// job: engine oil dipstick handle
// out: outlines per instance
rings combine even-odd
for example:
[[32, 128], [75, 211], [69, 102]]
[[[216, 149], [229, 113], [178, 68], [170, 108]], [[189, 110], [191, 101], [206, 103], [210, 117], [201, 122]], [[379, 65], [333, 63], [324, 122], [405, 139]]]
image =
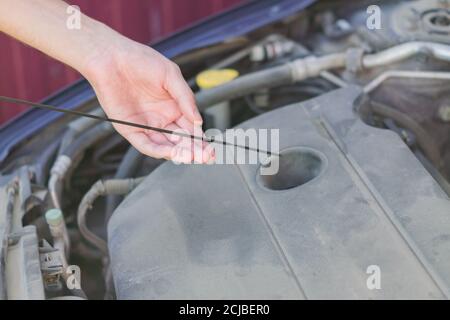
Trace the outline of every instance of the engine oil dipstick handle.
[[101, 121], [120, 124], [162, 133], [171, 134], [195, 140], [199, 140], [210, 143], [216, 143], [244, 149], [249, 151], [253, 151], [266, 154], [270, 156], [280, 156], [280, 154], [263, 149], [250, 147], [246, 145], [240, 145], [225, 141], [216, 140], [214, 137], [209, 137], [197, 136], [186, 133], [169, 130], [126, 121], [104, 117], [82, 112], [73, 110], [62, 109], [54, 106], [33, 102], [21, 99], [4, 96], [0, 96], [0, 101], [2, 101], [14, 104], [25, 104], [37, 108], [49, 110], [57, 112], [64, 113], [81, 117], [86, 117]]

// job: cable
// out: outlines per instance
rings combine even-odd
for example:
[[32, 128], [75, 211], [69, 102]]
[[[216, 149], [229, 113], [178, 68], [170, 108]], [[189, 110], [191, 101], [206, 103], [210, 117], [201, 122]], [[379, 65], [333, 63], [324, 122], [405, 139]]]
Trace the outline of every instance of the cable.
[[96, 182], [84, 196], [79, 206], [77, 214], [77, 221], [80, 232], [84, 238], [101, 251], [106, 257], [108, 254], [108, 248], [105, 240], [101, 238], [88, 229], [86, 217], [89, 209], [91, 208], [98, 197], [108, 195], [124, 195], [129, 193], [145, 178], [136, 178], [134, 179], [122, 179], [100, 180]]
[[60, 194], [60, 189], [61, 182], [65, 179], [66, 175], [74, 164], [74, 162], [78, 156], [82, 154], [87, 148], [109, 136], [113, 132], [113, 128], [109, 123], [103, 122], [84, 132], [73, 141], [62, 149], [60, 149], [60, 153], [56, 159], [50, 171], [51, 175], [49, 180], [48, 187], [53, 203], [55, 207], [61, 209]]

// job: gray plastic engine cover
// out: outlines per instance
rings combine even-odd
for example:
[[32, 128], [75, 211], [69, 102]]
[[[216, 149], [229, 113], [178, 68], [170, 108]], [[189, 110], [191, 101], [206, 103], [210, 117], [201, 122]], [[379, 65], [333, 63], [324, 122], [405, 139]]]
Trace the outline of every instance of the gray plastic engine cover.
[[[291, 105], [260, 116], [242, 124], [241, 128], [280, 128], [280, 150], [301, 146], [317, 150], [324, 158], [324, 168], [318, 177], [298, 187], [281, 191], [267, 190], [258, 181], [259, 166], [255, 165], [175, 165], [167, 162], [151, 174], [117, 209], [108, 226], [110, 256], [116, 291], [119, 299], [378, 299], [448, 298], [450, 279], [450, 202], [439, 186], [395, 133], [367, 126], [354, 113], [354, 105], [362, 91], [356, 86], [332, 92], [307, 102]], [[380, 290], [366, 284], [372, 280], [369, 266], [378, 265], [380, 272]]]

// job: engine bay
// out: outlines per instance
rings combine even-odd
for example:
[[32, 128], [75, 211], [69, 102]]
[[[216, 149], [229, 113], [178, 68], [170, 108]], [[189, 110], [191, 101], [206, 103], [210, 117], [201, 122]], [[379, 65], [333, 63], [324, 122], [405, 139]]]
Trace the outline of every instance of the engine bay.
[[[281, 155], [278, 174], [261, 176], [257, 165], [178, 166], [171, 163], [163, 164], [143, 181], [124, 201], [115, 212], [108, 225], [108, 241], [117, 297], [123, 299], [382, 299], [404, 298], [409, 299], [445, 298], [446, 285], [431, 275], [438, 274], [449, 279], [450, 246], [444, 239], [449, 229], [450, 204], [443, 192], [395, 133], [368, 126], [354, 116], [354, 103], [362, 93], [356, 86], [334, 91], [303, 103], [290, 105], [261, 115], [238, 126], [244, 128], [280, 128]], [[369, 291], [364, 280], [365, 269], [375, 261], [387, 279], [381, 291]], [[423, 252], [423, 257], [417, 259], [416, 252]], [[404, 277], [404, 270], [408, 270], [409, 277]], [[410, 186], [404, 181], [415, 181]]]
[[[381, 12], [381, 28], [368, 28], [368, 2], [321, 1], [298, 13], [245, 35], [179, 55], [175, 59], [196, 96], [197, 104], [204, 117], [204, 128], [279, 129], [281, 155], [278, 173], [272, 176], [259, 175], [260, 165], [176, 165], [167, 161], [145, 157], [132, 147], [107, 123], [64, 117], [18, 147], [0, 165], [0, 235], [5, 237], [1, 260], [5, 271], [0, 284], [8, 298], [61, 299], [339, 299], [442, 299], [450, 296], [450, 18], [450, 2], [435, 0], [375, 1]], [[387, 282], [380, 291], [367, 289], [367, 267], [372, 265], [379, 265]], [[201, 76], [210, 70], [224, 72], [227, 82], [212, 85]], [[104, 114], [94, 98], [79, 109], [97, 115]], [[73, 276], [81, 271], [80, 286]]]

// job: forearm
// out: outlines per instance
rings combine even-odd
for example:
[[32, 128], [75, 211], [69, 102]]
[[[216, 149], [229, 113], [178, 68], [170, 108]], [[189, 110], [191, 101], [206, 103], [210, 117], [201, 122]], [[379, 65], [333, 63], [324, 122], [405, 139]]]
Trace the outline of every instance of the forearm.
[[[0, 30], [23, 42], [72, 67], [80, 72], [91, 84], [101, 105], [108, 117], [144, 124], [169, 130], [181, 130], [192, 135], [201, 124], [202, 118], [196, 107], [193, 93], [185, 81], [178, 66], [150, 47], [140, 44], [123, 36], [101, 23], [81, 14], [80, 29], [68, 27], [68, 5], [60, 0], [0, 0]], [[122, 125], [115, 124], [115, 128], [136, 148], [144, 154], [158, 158], [174, 159], [180, 162], [193, 162], [193, 149], [207, 156], [195, 161], [207, 162], [214, 157], [212, 152], [200, 149], [208, 146], [201, 144], [179, 143], [160, 133]]]
[[80, 29], [71, 29], [66, 26], [69, 15], [67, 11], [68, 4], [59, 0], [0, 0], [0, 31], [5, 33], [37, 49], [77, 70], [84, 75], [90, 73], [88, 69], [91, 61], [100, 55], [108, 53], [116, 45], [123, 40], [122, 36], [105, 25], [82, 14], [81, 19]]

